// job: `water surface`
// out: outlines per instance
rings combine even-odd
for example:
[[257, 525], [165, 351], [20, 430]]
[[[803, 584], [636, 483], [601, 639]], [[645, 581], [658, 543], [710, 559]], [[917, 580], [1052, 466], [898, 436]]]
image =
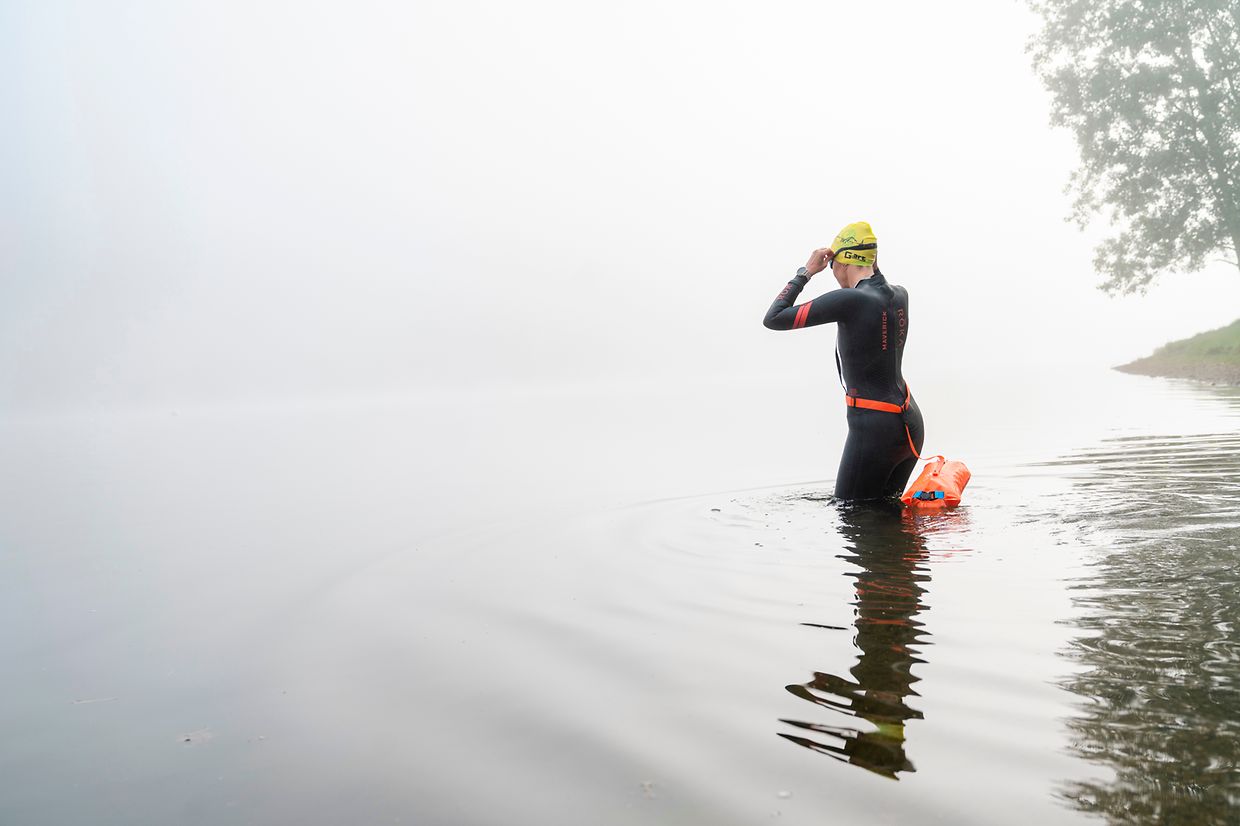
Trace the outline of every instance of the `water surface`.
[[929, 382], [921, 404], [935, 413], [929, 438], [967, 460], [976, 474], [960, 510], [924, 515], [831, 503], [829, 479], [800, 473], [833, 464], [835, 449], [787, 433], [787, 410], [749, 387], [580, 396], [562, 394], [125, 412], [7, 420], [1, 655], [11, 679], [0, 719], [0, 823], [195, 823], [904, 823], [1228, 822], [1236, 804], [1236, 567], [1239, 397], [1231, 391], [1135, 377], [1084, 377], [1115, 406], [1065, 411], [1049, 396], [984, 424]]

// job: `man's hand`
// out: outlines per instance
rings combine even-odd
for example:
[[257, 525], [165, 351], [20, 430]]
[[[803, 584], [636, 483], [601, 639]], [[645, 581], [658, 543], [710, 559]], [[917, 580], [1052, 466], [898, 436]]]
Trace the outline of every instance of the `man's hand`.
[[829, 248], [822, 248], [814, 251], [805, 266], [808, 274], [810, 277], [826, 268], [835, 255], [834, 251]]

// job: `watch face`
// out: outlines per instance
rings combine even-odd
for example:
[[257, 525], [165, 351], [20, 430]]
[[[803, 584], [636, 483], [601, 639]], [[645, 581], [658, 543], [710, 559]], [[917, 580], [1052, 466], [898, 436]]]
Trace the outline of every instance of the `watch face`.
[[797, 271], [796, 275], [801, 276], [807, 276], [808, 272], [806, 267], [802, 266]]

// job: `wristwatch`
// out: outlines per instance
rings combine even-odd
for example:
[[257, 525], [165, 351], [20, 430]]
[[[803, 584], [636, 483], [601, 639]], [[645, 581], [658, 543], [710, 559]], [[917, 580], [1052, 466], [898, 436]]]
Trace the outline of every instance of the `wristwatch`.
[[811, 278], [806, 267], [802, 266], [796, 271], [796, 276], [804, 277], [807, 279]]

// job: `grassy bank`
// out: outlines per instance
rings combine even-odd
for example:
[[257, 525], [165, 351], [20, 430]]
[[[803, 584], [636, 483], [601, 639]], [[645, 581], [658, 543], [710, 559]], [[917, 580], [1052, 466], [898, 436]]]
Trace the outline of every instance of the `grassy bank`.
[[1144, 375], [1193, 379], [1215, 383], [1240, 384], [1240, 319], [1228, 326], [1164, 345], [1152, 355], [1115, 368], [1120, 371]]

